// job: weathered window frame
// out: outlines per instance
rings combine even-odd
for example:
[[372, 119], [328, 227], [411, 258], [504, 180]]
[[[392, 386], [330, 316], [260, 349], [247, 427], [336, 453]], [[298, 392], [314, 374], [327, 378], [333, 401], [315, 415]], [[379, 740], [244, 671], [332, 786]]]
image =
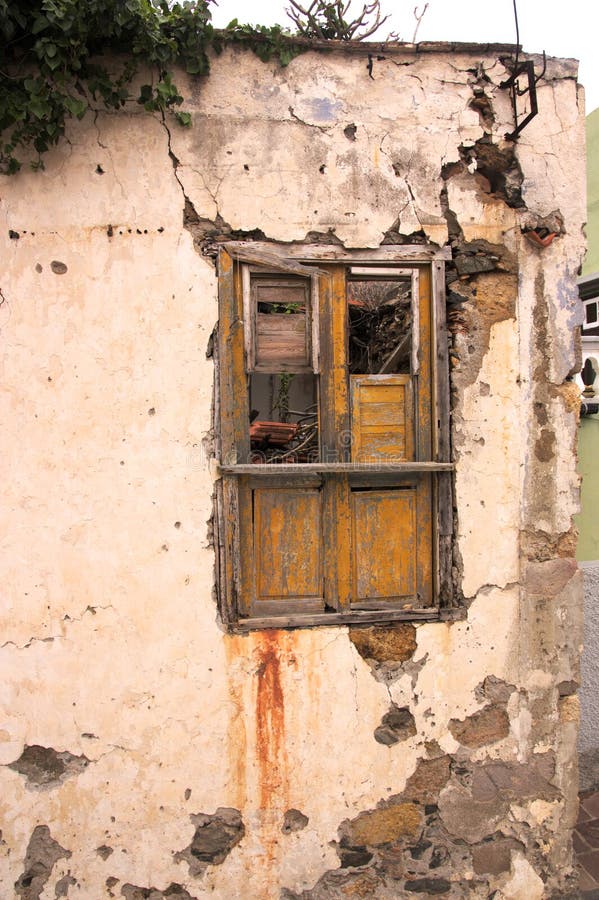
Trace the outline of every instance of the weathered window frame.
[[[218, 469], [216, 516], [218, 547], [217, 576], [220, 613], [225, 624], [234, 631], [347, 623], [371, 623], [400, 620], [432, 621], [454, 617], [451, 572], [453, 496], [449, 425], [449, 387], [444, 290], [444, 263], [448, 252], [420, 245], [351, 252], [337, 246], [279, 246], [257, 242], [238, 242], [221, 245], [219, 256], [219, 324], [216, 422]], [[432, 518], [431, 560], [433, 593], [425, 608], [399, 607], [396, 602], [352, 605], [351, 597], [340, 595], [339, 585], [347, 584], [350, 575], [338, 572], [338, 566], [350, 565], [351, 550], [326, 547], [318, 559], [327, 605], [307, 595], [301, 603], [259, 600], [260, 614], [248, 606], [248, 578], [255, 587], [260, 542], [253, 541], [250, 561], [246, 538], [260, 521], [262, 494], [267, 505], [273, 490], [288, 492], [284, 502], [293, 504], [293, 489], [304, 495], [303, 516], [316, 522], [315, 492], [326, 486], [321, 500], [326, 516], [334, 518], [336, 505], [348, 509], [348, 491], [375, 490], [383, 503], [388, 491], [414, 486], [420, 480], [430, 485]], [[384, 472], [370, 464], [351, 462], [336, 443], [335, 434], [351, 429], [348, 373], [336, 370], [332, 343], [346, 340], [332, 311], [345, 295], [345, 268], [378, 264], [395, 268], [408, 267], [413, 270], [430, 310], [430, 339], [420, 353], [428, 373], [429, 451], [426, 458], [384, 464]], [[253, 464], [249, 461], [247, 372], [251, 369], [250, 289], [248, 272], [257, 265], [268, 272], [310, 277], [312, 298], [311, 347], [314, 371], [321, 373], [320, 406], [327, 411], [322, 424], [320, 463]], [[338, 408], [338, 385], [344, 378], [347, 384], [343, 409]]]

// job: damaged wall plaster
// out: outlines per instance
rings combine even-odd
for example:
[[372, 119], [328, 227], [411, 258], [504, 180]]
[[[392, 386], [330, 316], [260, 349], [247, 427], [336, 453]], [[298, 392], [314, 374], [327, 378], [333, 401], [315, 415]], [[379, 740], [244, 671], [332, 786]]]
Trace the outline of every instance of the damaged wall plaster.
[[[574, 453], [577, 399], [567, 378], [575, 368], [576, 272], [582, 255], [583, 121], [573, 61], [548, 60], [546, 77], [538, 84], [540, 113], [513, 146], [502, 139], [513, 127], [503, 54], [486, 47], [389, 51], [368, 76], [364, 51], [306, 52], [284, 70], [230, 49], [214, 60], [211, 78], [193, 81], [178, 74], [193, 128], [180, 130], [131, 108], [72, 123], [67, 141], [48, 154], [46, 171], [3, 181], [0, 214], [3, 261], [0, 330], [7, 351], [2, 380], [3, 455], [12, 473], [6, 489], [2, 583], [11, 589], [3, 613], [0, 679], [4, 716], [0, 726], [0, 893], [4, 896], [198, 900], [203, 897], [292, 898], [422, 895], [516, 898], [564, 896], [572, 883], [570, 828], [575, 816], [575, 751], [581, 592], [570, 521], [578, 500]], [[213, 593], [214, 556], [208, 533], [213, 487], [205, 450], [212, 425], [213, 362], [205, 353], [218, 313], [213, 243], [235, 237], [340, 243], [349, 248], [432, 241], [452, 248], [447, 272], [456, 499], [455, 585], [468, 610], [464, 621], [370, 628], [344, 627], [227, 635], [218, 622]], [[558, 235], [546, 249], [533, 245], [523, 233], [548, 222]]]

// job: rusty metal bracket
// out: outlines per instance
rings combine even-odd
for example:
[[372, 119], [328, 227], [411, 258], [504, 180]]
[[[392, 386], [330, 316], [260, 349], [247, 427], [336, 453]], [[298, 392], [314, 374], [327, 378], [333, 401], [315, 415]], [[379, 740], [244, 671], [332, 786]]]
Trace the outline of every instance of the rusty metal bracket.
[[[511, 88], [512, 103], [516, 128], [510, 133], [505, 135], [506, 140], [515, 141], [521, 132], [538, 113], [538, 106], [536, 88], [536, 83], [543, 75], [545, 70], [537, 77], [534, 70], [534, 63], [532, 60], [517, 62], [512, 73], [509, 78], [502, 82], [499, 86], [503, 89]], [[526, 117], [518, 122], [518, 98], [527, 95], [530, 99], [530, 111]], [[527, 84], [525, 88], [520, 88], [519, 78], [524, 75], [527, 79]]]

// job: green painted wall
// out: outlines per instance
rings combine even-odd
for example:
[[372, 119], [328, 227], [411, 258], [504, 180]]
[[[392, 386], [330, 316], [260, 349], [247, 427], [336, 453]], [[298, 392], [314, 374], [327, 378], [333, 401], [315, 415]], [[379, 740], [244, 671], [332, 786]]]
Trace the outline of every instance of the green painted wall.
[[576, 557], [580, 561], [599, 560], [599, 416], [591, 416], [581, 420], [579, 429], [578, 452], [579, 457], [578, 472], [582, 476], [581, 495], [581, 512], [576, 518], [576, 523], [579, 530], [579, 538]]
[[587, 201], [588, 217], [586, 230], [588, 243], [588, 248], [583, 270], [583, 275], [588, 275], [599, 272], [599, 108], [588, 115], [586, 119], [587, 163]]
[[[575, 518], [579, 533], [577, 556], [578, 561], [599, 560], [599, 415], [594, 415], [580, 420], [578, 447], [578, 471], [582, 477], [581, 492], [581, 513]], [[588, 244], [587, 254], [583, 268], [583, 276], [599, 272], [599, 107], [586, 117], [587, 163], [587, 206], [588, 214], [586, 231]]]

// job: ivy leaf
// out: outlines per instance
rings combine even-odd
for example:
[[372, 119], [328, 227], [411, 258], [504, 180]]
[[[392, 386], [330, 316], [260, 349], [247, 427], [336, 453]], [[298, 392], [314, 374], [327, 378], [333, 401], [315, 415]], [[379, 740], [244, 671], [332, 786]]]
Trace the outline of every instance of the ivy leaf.
[[188, 128], [191, 124], [192, 118], [190, 113], [178, 111], [179, 112], [175, 112], [175, 118], [179, 123], [181, 125]]
[[29, 110], [37, 119], [44, 119], [50, 112], [50, 108], [49, 104], [38, 97], [33, 97], [29, 103]]
[[85, 101], [74, 98], [70, 96], [66, 96], [64, 99], [64, 105], [72, 115], [79, 119], [82, 119], [89, 105]]
[[39, 33], [45, 29], [49, 26], [49, 22], [45, 16], [38, 16], [35, 20], [31, 28], [31, 33], [35, 35]]

